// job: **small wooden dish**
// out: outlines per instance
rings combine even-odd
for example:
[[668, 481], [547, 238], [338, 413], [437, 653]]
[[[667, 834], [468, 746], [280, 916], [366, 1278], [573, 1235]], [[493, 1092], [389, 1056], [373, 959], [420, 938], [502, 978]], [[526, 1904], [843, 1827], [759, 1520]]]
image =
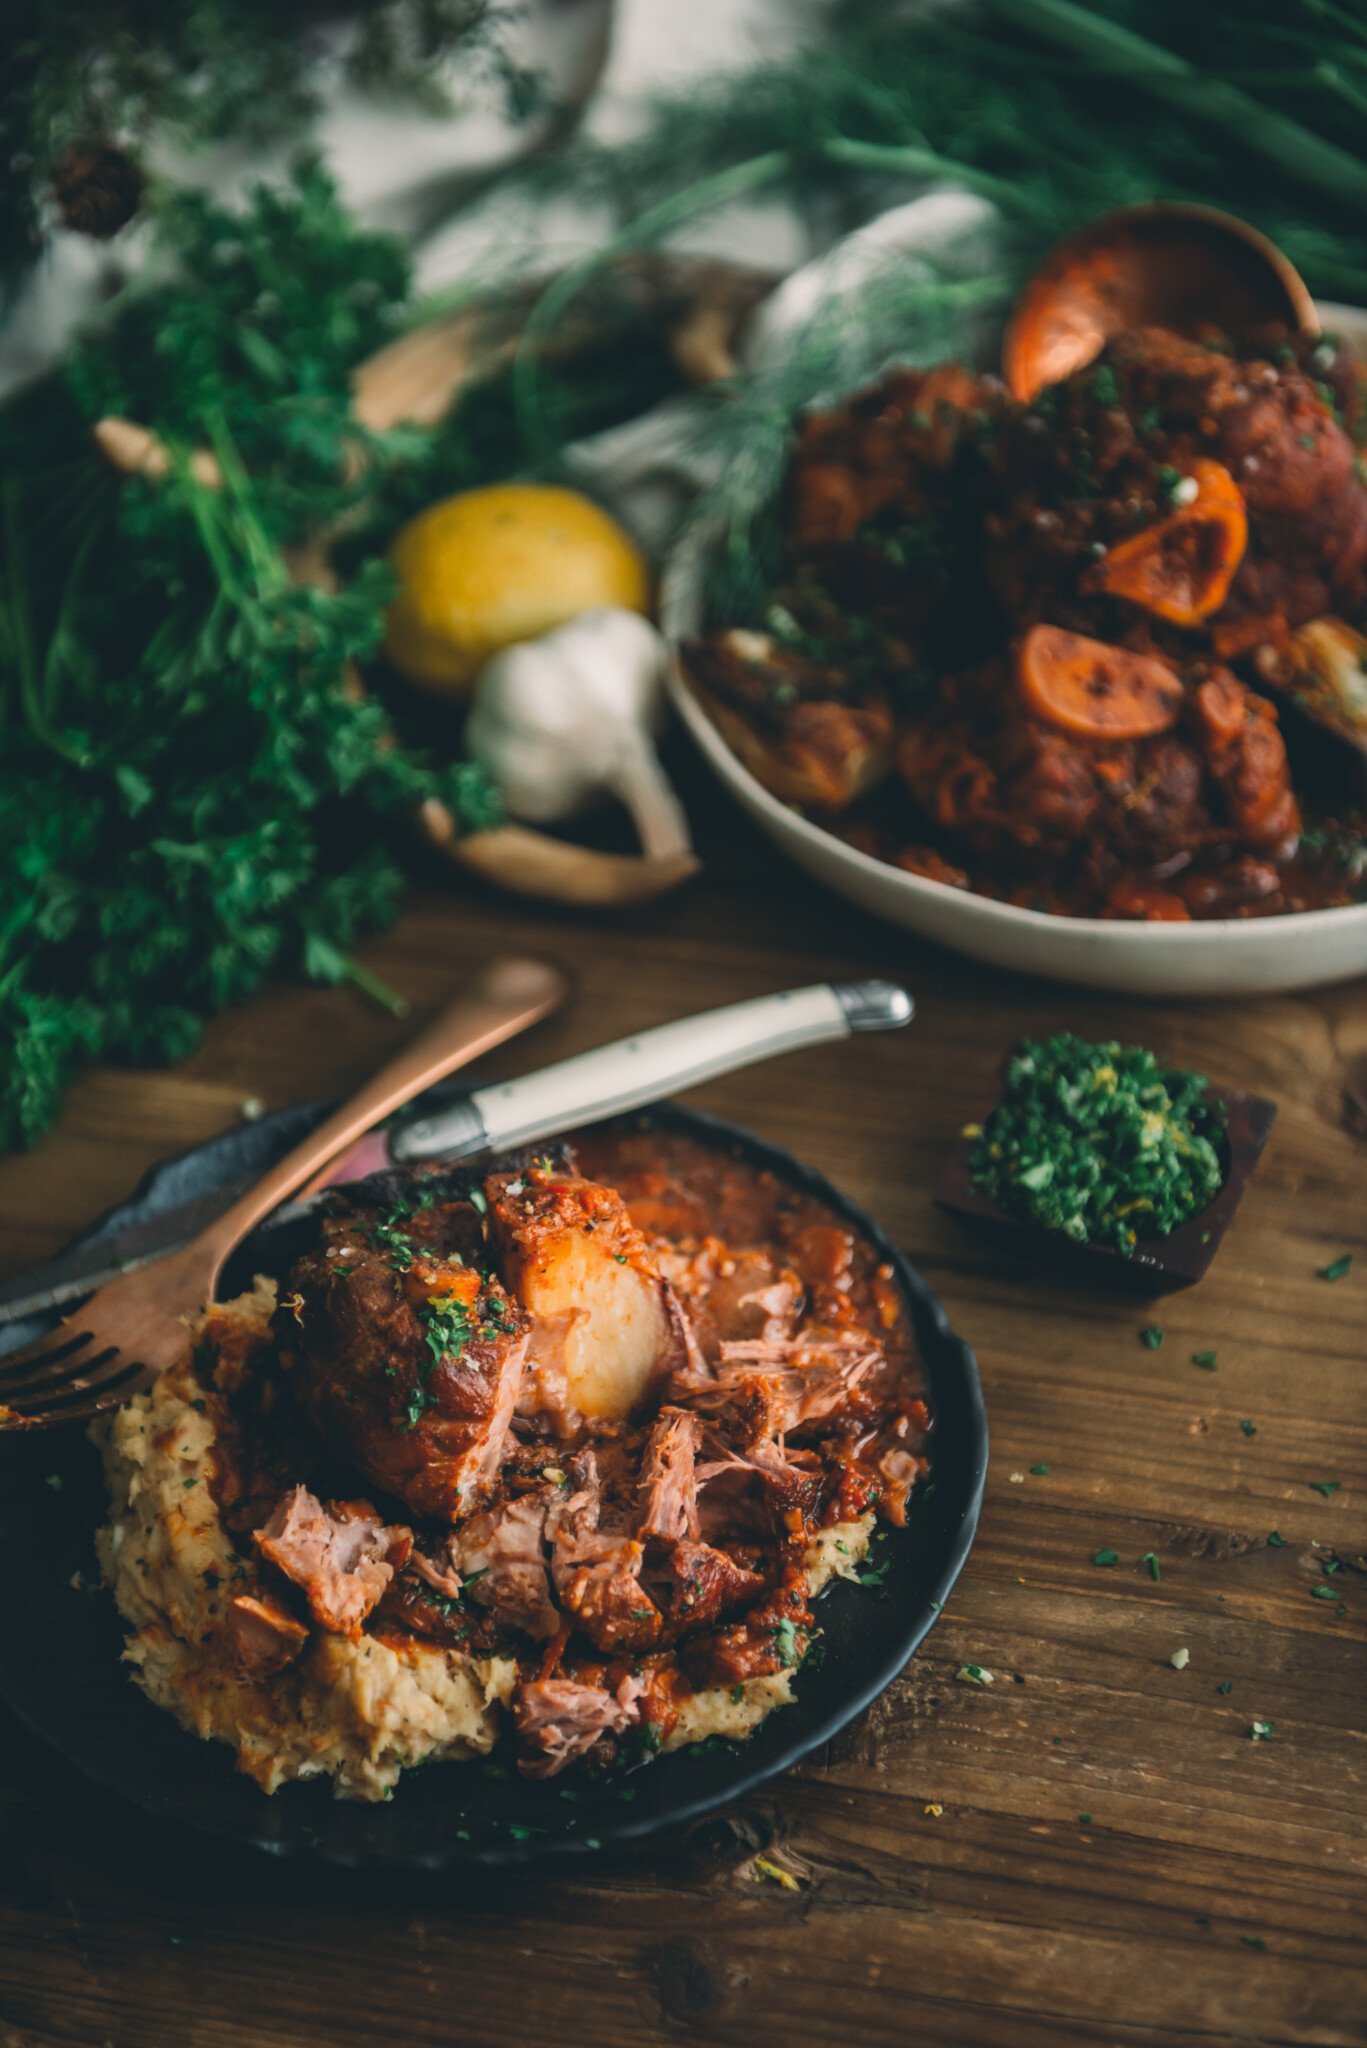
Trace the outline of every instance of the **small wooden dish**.
[[[1226, 1171], [1220, 1190], [1203, 1210], [1163, 1238], [1140, 1239], [1128, 1258], [1106, 1243], [1081, 1243], [1018, 1217], [972, 1183], [968, 1164], [975, 1140], [961, 1134], [947, 1162], [934, 1196], [938, 1207], [988, 1227], [1006, 1248], [1013, 1246], [1043, 1263], [1076, 1271], [1091, 1270], [1145, 1294], [1163, 1294], [1191, 1286], [1204, 1277], [1232, 1221], [1265, 1146], [1277, 1114], [1277, 1104], [1267, 1099], [1213, 1086], [1206, 1089], [1206, 1102], [1226, 1104]], [[1000, 1086], [969, 1122], [984, 1126], [1001, 1099]]]

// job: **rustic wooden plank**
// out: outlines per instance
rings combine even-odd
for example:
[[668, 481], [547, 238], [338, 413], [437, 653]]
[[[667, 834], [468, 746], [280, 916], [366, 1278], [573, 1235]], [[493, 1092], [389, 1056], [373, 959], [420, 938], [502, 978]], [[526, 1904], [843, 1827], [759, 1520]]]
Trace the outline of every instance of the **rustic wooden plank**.
[[[516, 944], [555, 951], [581, 976], [574, 1008], [489, 1064], [504, 1073], [698, 1007], [814, 978], [894, 974], [917, 990], [921, 1011], [911, 1033], [798, 1055], [698, 1091], [698, 1102], [794, 1147], [874, 1210], [919, 1261], [980, 1353], [993, 1433], [993, 1465], [979, 1541], [947, 1614], [906, 1674], [823, 1758], [690, 1834], [566, 1877], [415, 1881], [288, 1868], [148, 1825], [72, 1779], [16, 1730], [0, 1753], [0, 2047], [281, 2048], [524, 2041], [924, 2044], [933, 2048], [1072, 2048], [1070, 2044], [1360, 2043], [1367, 2002], [1363, 1700], [1367, 1697], [1367, 1399], [1363, 1392], [1367, 1008], [1362, 984], [1235, 1005], [1127, 1001], [995, 974], [886, 929], [807, 888], [695, 780], [691, 797], [710, 871], [693, 890], [615, 923], [541, 912], [432, 880], [416, 891], [401, 926], [361, 950], [422, 1019], [488, 952]], [[936, 1210], [929, 1195], [948, 1145], [1013, 1037], [1063, 1026], [1134, 1038], [1280, 1103], [1281, 1115], [1242, 1212], [1207, 1282], [1157, 1305], [1037, 1271]], [[62, 1127], [25, 1159], [0, 1162], [0, 1264], [19, 1271], [113, 1201], [156, 1159], [228, 1125], [251, 1094], [273, 1105], [350, 1087], [410, 1029], [351, 993], [278, 987], [209, 1026], [196, 1056], [173, 1073], [96, 1072], [76, 1087]], [[1359, 1255], [1346, 1280], [1325, 1284], [1314, 1269], [1346, 1249]], [[756, 1872], [757, 1851], [793, 1873], [791, 1893]], [[955, 1683], [965, 1660], [994, 1671], [990, 1690]], [[1271, 1742], [1247, 1739], [1253, 1717], [1276, 1723]], [[1149, 1320], [1165, 1328], [1161, 1350], [1138, 1340]], [[1214, 1348], [1217, 1371], [1195, 1368], [1190, 1353]]]

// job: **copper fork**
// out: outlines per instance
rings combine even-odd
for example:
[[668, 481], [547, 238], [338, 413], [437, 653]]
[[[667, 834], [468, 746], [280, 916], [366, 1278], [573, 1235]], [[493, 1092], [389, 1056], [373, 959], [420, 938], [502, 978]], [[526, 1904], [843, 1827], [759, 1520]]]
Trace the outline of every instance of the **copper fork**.
[[282, 1159], [224, 1213], [181, 1250], [108, 1283], [50, 1333], [0, 1360], [0, 1431], [41, 1428], [85, 1419], [124, 1400], [180, 1356], [187, 1342], [185, 1320], [211, 1299], [226, 1259], [259, 1220], [295, 1192], [335, 1156], [394, 1110], [463, 1064], [534, 1023], [562, 1002], [568, 983], [558, 967], [532, 958], [509, 957], [491, 964], [425, 1031]]

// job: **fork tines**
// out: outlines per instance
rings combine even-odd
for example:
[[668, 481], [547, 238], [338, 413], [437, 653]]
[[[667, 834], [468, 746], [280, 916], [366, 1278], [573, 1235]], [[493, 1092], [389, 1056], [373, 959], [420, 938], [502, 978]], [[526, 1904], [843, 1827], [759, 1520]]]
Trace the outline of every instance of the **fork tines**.
[[114, 1346], [99, 1346], [88, 1331], [66, 1324], [0, 1359], [0, 1431], [22, 1430], [50, 1417], [77, 1422], [118, 1404], [131, 1393], [146, 1367]]

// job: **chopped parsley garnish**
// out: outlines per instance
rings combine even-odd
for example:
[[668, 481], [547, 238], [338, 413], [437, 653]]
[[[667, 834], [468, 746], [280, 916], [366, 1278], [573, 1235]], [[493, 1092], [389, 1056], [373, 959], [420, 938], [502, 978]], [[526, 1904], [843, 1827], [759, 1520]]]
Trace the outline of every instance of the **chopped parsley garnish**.
[[1155, 1324], [1150, 1324], [1143, 1327], [1140, 1332], [1140, 1339], [1146, 1348], [1156, 1350], [1162, 1346], [1165, 1333], [1163, 1327]]
[[1094, 372], [1090, 380], [1091, 395], [1100, 406], [1113, 407], [1120, 403], [1120, 393], [1118, 383], [1113, 369], [1107, 365], [1101, 365]]
[[1092, 1821], [1092, 1815], [1086, 1811], [1078, 1814], [1079, 1823], [1083, 1825], [1090, 1825]]
[[1160, 1581], [1161, 1575], [1159, 1560], [1156, 1554], [1152, 1551], [1141, 1556], [1140, 1562], [1148, 1565], [1151, 1578], [1156, 1582]]
[[1145, 1048], [1089, 1042], [1069, 1032], [1042, 1042], [1024, 1040], [1008, 1063], [1004, 1093], [969, 1154], [972, 1183], [1027, 1220], [1080, 1243], [1105, 1243], [1129, 1257], [1140, 1238], [1163, 1237], [1205, 1207], [1221, 1186], [1223, 1171], [1218, 1149], [1225, 1125], [1224, 1107], [1207, 1101], [1207, 1081], [1200, 1074], [1163, 1070]]
[[1217, 1370], [1217, 1352], [1212, 1350], [1191, 1353], [1191, 1363], [1205, 1370], [1212, 1371]]
[[1310, 1588], [1311, 1596], [1329, 1600], [1337, 1600], [1339, 1596], [1336, 1589], [1328, 1584], [1317, 1583]]
[[1096, 1566], [1111, 1567], [1118, 1563], [1118, 1554], [1114, 1549], [1104, 1548], [1094, 1554], [1092, 1561]]
[[448, 1357], [458, 1360], [471, 1336], [472, 1318], [469, 1307], [463, 1302], [447, 1298], [425, 1303], [420, 1312], [426, 1343], [434, 1365]]
[[743, 1683], [736, 1683], [731, 1690], [730, 1697], [732, 1704], [738, 1704], [743, 1700], [745, 1692], [745, 1688]]
[[1223, 1680], [1219, 1685], [1217, 1689], [1221, 1695], [1227, 1696], [1231, 1693], [1233, 1688], [1232, 1681], [1228, 1680]]
[[1352, 1265], [1352, 1253], [1342, 1255], [1317, 1271], [1317, 1276], [1323, 1280], [1332, 1282], [1340, 1279], [1348, 1273]]
[[782, 1665], [791, 1668], [801, 1663], [801, 1653], [796, 1626], [790, 1618], [783, 1618], [772, 1631], [776, 1653]]
[[1260, 1936], [1245, 1935], [1240, 1936], [1241, 1942], [1250, 1947], [1260, 1952], [1265, 1952], [1267, 1947], [1266, 1940]]
[[994, 1674], [977, 1664], [965, 1664], [960, 1666], [955, 1675], [956, 1681], [978, 1687], [990, 1686], [994, 1681]]
[[1029, 1468], [1032, 1475], [1037, 1476], [1044, 1476], [1048, 1474], [1050, 1470], [1049, 1464], [1040, 1462], [1033, 1465]]
[[[414, 1429], [430, 1402], [429, 1382], [438, 1365], [448, 1358], [458, 1360], [476, 1332], [474, 1312], [466, 1302], [444, 1296], [424, 1302], [418, 1312], [423, 1327], [428, 1356], [418, 1364], [419, 1384], [410, 1398], [405, 1415], [405, 1427]], [[495, 1297], [484, 1306], [485, 1333], [502, 1329], [503, 1304]], [[498, 1322], [491, 1320], [496, 1309]]]
[[1286, 1541], [1277, 1530], [1268, 1533], [1266, 1540], [1267, 1545], [1271, 1547], [1284, 1547]]
[[1327, 1499], [1339, 1490], [1341, 1482], [1335, 1481], [1322, 1481], [1320, 1482], [1309, 1482], [1311, 1488]]
[[882, 1565], [856, 1573], [858, 1583], [864, 1586], [880, 1587], [884, 1584], [889, 1564], [885, 1561]]
[[388, 1252], [392, 1266], [399, 1272], [407, 1272], [411, 1267], [415, 1253], [415, 1247], [410, 1236], [399, 1227], [393, 1216], [388, 1219], [376, 1221], [371, 1226], [371, 1234], [379, 1248]]

